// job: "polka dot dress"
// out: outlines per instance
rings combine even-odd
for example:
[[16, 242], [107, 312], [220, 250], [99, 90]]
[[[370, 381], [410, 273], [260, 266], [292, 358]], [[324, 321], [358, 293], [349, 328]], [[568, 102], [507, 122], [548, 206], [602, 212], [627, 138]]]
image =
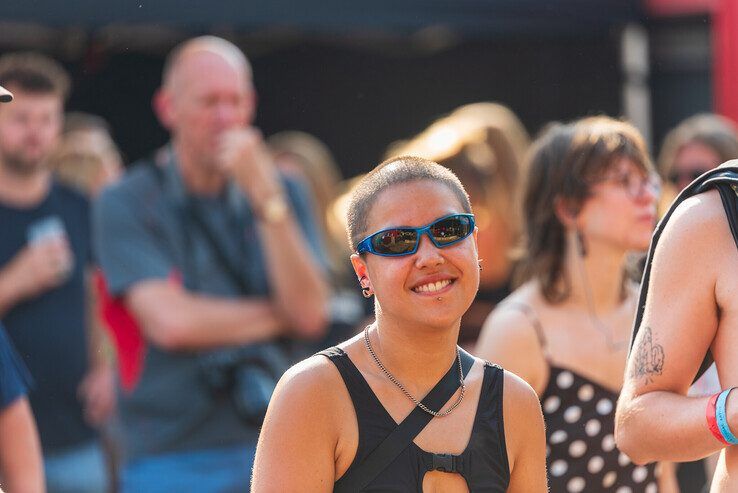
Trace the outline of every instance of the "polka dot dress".
[[549, 382], [541, 399], [546, 424], [547, 442], [547, 461], [550, 491], [554, 493], [604, 492], [623, 493], [654, 493], [658, 491], [655, 472], [655, 464], [640, 466], [633, 464], [628, 457], [616, 448], [614, 436], [614, 419], [617, 394], [571, 371], [551, 366]]

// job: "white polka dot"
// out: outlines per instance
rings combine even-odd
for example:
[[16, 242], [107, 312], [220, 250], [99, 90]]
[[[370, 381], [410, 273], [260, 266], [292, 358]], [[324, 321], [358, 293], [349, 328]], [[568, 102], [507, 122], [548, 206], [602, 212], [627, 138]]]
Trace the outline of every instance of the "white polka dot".
[[548, 441], [552, 444], [558, 444], [564, 442], [568, 437], [567, 433], [563, 430], [557, 430], [552, 433]]
[[579, 399], [583, 402], [588, 402], [593, 398], [594, 394], [594, 389], [592, 385], [588, 384], [583, 384], [579, 389], [577, 394]]
[[564, 413], [564, 420], [568, 423], [573, 423], [577, 422], [580, 418], [582, 413], [581, 408], [577, 406], [568, 407]]
[[572, 386], [574, 381], [574, 377], [572, 373], [568, 371], [564, 371], [559, 374], [556, 380], [557, 385], [562, 389], [567, 389]]
[[632, 473], [632, 479], [637, 483], [642, 483], [646, 478], [648, 474], [648, 471], [646, 467], [642, 466], [635, 467]]
[[602, 483], [603, 487], [608, 488], [612, 486], [615, 482], [617, 478], [617, 475], [615, 471], [609, 471], [603, 478], [603, 479]]
[[585, 486], [585, 480], [580, 477], [574, 477], [567, 482], [567, 491], [570, 493], [579, 493], [583, 491]]
[[564, 475], [568, 469], [568, 465], [565, 461], [561, 460], [556, 460], [551, 464], [550, 471], [551, 475], [555, 477], [560, 477]]
[[611, 400], [606, 398], [602, 398], [596, 405], [597, 412], [601, 415], [608, 415], [613, 409], [613, 404]]
[[584, 441], [580, 440], [576, 440], [570, 444], [569, 448], [569, 452], [570, 456], [574, 458], [578, 458], [582, 456], [587, 451], [587, 447]]
[[597, 435], [601, 430], [601, 422], [597, 419], [590, 419], [585, 426], [585, 432], [589, 437], [593, 437]]
[[620, 466], [624, 467], [630, 464], [631, 462], [628, 456], [626, 455], [622, 452], [621, 451], [618, 457], [618, 462]]
[[656, 493], [658, 492], [658, 488], [656, 484], [652, 482], [647, 485], [645, 489], [645, 493]]
[[609, 452], [613, 450], [615, 447], [615, 440], [613, 435], [612, 434], [608, 434], [603, 438], [602, 443], [602, 448], [605, 452]]
[[599, 473], [602, 469], [604, 465], [604, 459], [599, 456], [593, 456], [588, 462], [587, 469], [591, 474], [595, 474]]
[[620, 486], [616, 491], [616, 493], [632, 493], [632, 489], [630, 487], [626, 486]]
[[544, 401], [543, 408], [545, 413], [550, 414], [555, 412], [560, 407], [561, 399], [557, 396], [550, 396]]

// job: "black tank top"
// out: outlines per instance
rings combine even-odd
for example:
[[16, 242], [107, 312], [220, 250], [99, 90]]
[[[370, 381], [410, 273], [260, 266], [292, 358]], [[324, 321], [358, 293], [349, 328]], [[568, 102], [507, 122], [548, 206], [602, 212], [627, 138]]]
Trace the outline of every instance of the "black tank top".
[[547, 469], [551, 493], [609, 492], [616, 493], [656, 493], [658, 490], [654, 464], [639, 466], [632, 463], [628, 457], [617, 449], [614, 437], [615, 408], [618, 394], [572, 370], [553, 365], [550, 360], [546, 340], [541, 323], [531, 308], [523, 303], [509, 302], [508, 306], [518, 309], [526, 315], [533, 326], [549, 366], [550, 372], [548, 383], [540, 398], [546, 426], [547, 456]]
[[[510, 478], [503, 423], [503, 393], [504, 371], [498, 366], [486, 363], [478, 406], [469, 443], [464, 451], [453, 459], [453, 472], [458, 472], [466, 481], [470, 492], [478, 493], [501, 493], [507, 490]], [[383, 406], [357, 368], [342, 349], [335, 347], [319, 353], [329, 358], [339, 370], [352, 400], [357, 417], [359, 438], [356, 455], [347, 472], [355, 469], [398, 425]], [[365, 488], [363, 492], [403, 493], [410, 492], [422, 493], [422, 485], [425, 472], [433, 470], [434, 454], [421, 449], [412, 442], [396, 459]]]

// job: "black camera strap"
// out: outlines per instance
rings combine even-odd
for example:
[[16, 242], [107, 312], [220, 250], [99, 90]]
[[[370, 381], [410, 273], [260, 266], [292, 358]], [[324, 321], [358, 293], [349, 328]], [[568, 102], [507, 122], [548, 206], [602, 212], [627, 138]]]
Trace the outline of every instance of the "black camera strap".
[[238, 263], [230, 256], [226, 249], [218, 240], [216, 235], [200, 213], [196, 205], [189, 199], [186, 208], [186, 216], [200, 231], [210, 246], [217, 260], [231, 280], [238, 288], [244, 296], [253, 291], [242, 272], [238, 267]]
[[[370, 453], [360, 465], [340, 478], [334, 485], [334, 493], [355, 493], [361, 491], [397, 458], [400, 453], [407, 448], [417, 435], [424, 429], [434, 416], [416, 406], [410, 414]], [[455, 361], [449, 370], [421, 402], [430, 409], [440, 409], [454, 394], [459, 388], [458, 369]], [[459, 348], [463, 376], [466, 377], [474, 362], [475, 358], [465, 351]]]
[[[226, 274], [243, 295], [247, 295], [252, 292], [252, 287], [243, 274], [242, 270], [238, 266], [238, 262], [234, 260], [221, 243], [198, 209], [192, 198], [188, 196], [185, 201], [184, 206], [180, 206], [180, 219], [184, 220], [183, 228], [187, 237], [185, 243], [192, 247], [192, 240], [188, 232], [187, 223], [191, 223], [200, 230], [215, 256], [217, 261], [224, 269]], [[172, 150], [167, 148], [164, 152], [159, 152], [149, 164], [149, 168], [153, 173], [162, 190], [165, 185], [165, 169], [173, 165], [174, 156]], [[192, 267], [191, 262], [187, 261], [187, 267]], [[186, 257], [191, 252], [185, 252]]]

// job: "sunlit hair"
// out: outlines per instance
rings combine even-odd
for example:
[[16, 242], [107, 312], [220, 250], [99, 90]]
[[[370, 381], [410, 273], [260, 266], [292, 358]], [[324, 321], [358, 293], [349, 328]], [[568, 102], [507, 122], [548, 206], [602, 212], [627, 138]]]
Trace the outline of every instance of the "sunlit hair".
[[101, 181], [103, 177], [118, 177], [123, 171], [124, 164], [121, 154], [110, 133], [110, 127], [106, 120], [99, 116], [91, 114], [78, 112], [67, 113], [65, 120], [64, 129], [59, 143], [49, 158], [49, 164], [59, 181], [77, 189], [87, 195], [94, 195], [103, 184]]
[[387, 189], [408, 183], [426, 180], [443, 184], [454, 193], [462, 207], [463, 212], [471, 213], [472, 209], [467, 193], [456, 175], [446, 168], [432, 161], [423, 158], [411, 156], [402, 156], [386, 160], [362, 178], [353, 191], [347, 213], [347, 228], [348, 238], [351, 250], [355, 251], [358, 244], [367, 234], [368, 222], [368, 217], [379, 195]]
[[632, 124], [606, 117], [600, 116], [587, 118], [568, 124], [551, 124], [533, 144], [528, 161], [528, 173], [523, 192], [523, 208], [524, 238], [515, 279], [517, 284], [533, 279], [540, 282], [543, 294], [547, 301], [555, 303], [565, 300], [570, 295], [570, 282], [564, 270], [564, 260], [566, 252], [566, 229], [557, 216], [555, 204], [561, 200], [572, 212], [578, 212], [586, 199], [590, 196], [592, 184], [612, 169], [620, 158], [628, 158], [639, 169], [646, 173], [654, 172], [643, 138]]
[[685, 145], [692, 143], [698, 143], [706, 146], [714, 151], [719, 157], [719, 161], [716, 165], [732, 159], [738, 158], [738, 135], [736, 127], [731, 121], [724, 117], [712, 114], [699, 114], [688, 118], [683, 121], [666, 135], [657, 162], [659, 172], [662, 177], [667, 178], [679, 152]]
[[36, 94], [53, 94], [59, 96], [64, 102], [69, 95], [70, 85], [70, 78], [64, 68], [56, 61], [46, 56], [31, 52], [7, 53], [0, 58], [0, 85], [8, 88], [13, 87], [14, 89]]
[[464, 184], [475, 205], [489, 207], [496, 211], [512, 233], [517, 234], [520, 224], [516, 203], [518, 186], [522, 173], [523, 158], [529, 144], [528, 134], [513, 112], [503, 105], [491, 102], [480, 102], [466, 105], [437, 120], [421, 133], [409, 140], [393, 144], [386, 153], [387, 158], [400, 155], [410, 155], [424, 157], [452, 170]]
[[309, 187], [315, 202], [315, 210], [317, 222], [325, 236], [325, 246], [334, 276], [340, 276], [347, 267], [344, 243], [345, 229], [339, 235], [340, 240], [336, 240], [330, 233], [329, 209], [340, 190], [340, 185], [342, 178], [340, 170], [329, 148], [321, 141], [312, 135], [299, 131], [283, 131], [269, 137], [266, 142], [268, 146], [278, 159], [282, 155], [289, 157], [299, 167], [299, 171]]

